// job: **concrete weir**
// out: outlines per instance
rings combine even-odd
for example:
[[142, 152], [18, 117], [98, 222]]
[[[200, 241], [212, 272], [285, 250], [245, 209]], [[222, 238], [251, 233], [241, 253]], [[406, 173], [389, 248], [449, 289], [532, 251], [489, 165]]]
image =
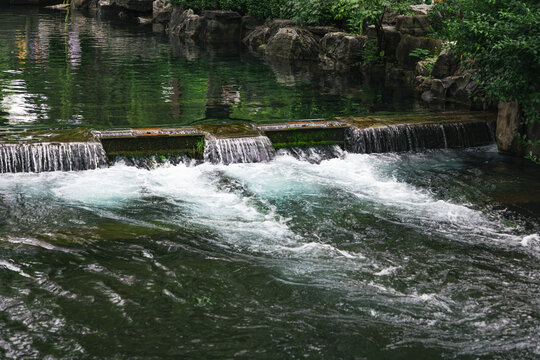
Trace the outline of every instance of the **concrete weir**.
[[[119, 158], [130, 159], [129, 163], [149, 167], [147, 159], [159, 159], [162, 163], [170, 159], [173, 164], [188, 159], [228, 165], [234, 163], [271, 161], [280, 149], [294, 149], [311, 148], [339, 147], [350, 152], [365, 153], [416, 151], [431, 149], [473, 147], [494, 143], [495, 123], [496, 115], [492, 113], [468, 113], [397, 114], [362, 117], [310, 120], [271, 124], [257, 124], [239, 123], [172, 128], [123, 129], [91, 131], [83, 129], [69, 130], [23, 131], [7, 130], [0, 134], [0, 166], [0, 172], [31, 172], [62, 170], [83, 170], [106, 166], [106, 162], [112, 163]], [[42, 149], [50, 149], [55, 156], [49, 160], [48, 153]], [[55, 166], [62, 163], [67, 157], [69, 166]], [[88, 149], [80, 146], [85, 143], [92, 145]], [[100, 158], [91, 159], [92, 155]], [[52, 166], [48, 161], [55, 161]]]

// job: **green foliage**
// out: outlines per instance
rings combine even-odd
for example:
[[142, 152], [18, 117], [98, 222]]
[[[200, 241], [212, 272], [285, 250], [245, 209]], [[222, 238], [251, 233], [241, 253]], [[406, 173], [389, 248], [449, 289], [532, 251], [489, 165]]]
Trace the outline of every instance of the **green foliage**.
[[433, 54], [427, 49], [419, 48], [417, 48], [412, 51], [411, 51], [409, 55], [413, 57], [417, 57], [420, 61], [419, 63], [426, 72], [431, 73], [436, 62], [438, 57], [437, 52], [438, 54], [438, 50], [436, 50]]
[[242, 14], [248, 14], [263, 20], [270, 18], [277, 18], [281, 17], [281, 11], [287, 0], [267, 0], [263, 1], [251, 0], [167, 0], [171, 3], [186, 9], [190, 8], [196, 11], [213, 10], [229, 10], [236, 11]]
[[258, 0], [167, 0], [184, 8], [190, 8], [196, 11], [213, 10], [230, 10], [237, 11], [242, 14], [247, 14], [263, 20], [273, 18], [285, 18], [292, 19], [307, 25], [329, 25], [346, 26], [350, 32], [363, 32], [367, 26], [381, 22], [383, 14], [390, 9], [403, 12], [411, 4], [420, 2], [416, 0], [266, 0], [262, 1]]
[[298, 21], [301, 23], [309, 25], [330, 25], [334, 23], [334, 17], [332, 13], [332, 5], [334, 1], [330, 0], [286, 0], [281, 12], [281, 17], [288, 18]]
[[[540, 101], [540, 38], [538, 31], [540, 27], [540, 2], [536, 0], [448, 0], [433, 7], [430, 16], [437, 36], [453, 42], [453, 51], [465, 59], [473, 59], [463, 63], [475, 69], [476, 77], [487, 98], [498, 101], [518, 101], [523, 110], [525, 125], [540, 121], [540, 114], [538, 108]], [[522, 145], [529, 144], [523, 138]]]

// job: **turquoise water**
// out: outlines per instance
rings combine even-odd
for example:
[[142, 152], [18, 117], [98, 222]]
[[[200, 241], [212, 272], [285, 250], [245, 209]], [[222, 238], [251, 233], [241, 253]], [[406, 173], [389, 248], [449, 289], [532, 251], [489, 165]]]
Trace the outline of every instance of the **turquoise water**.
[[141, 127], [163, 125], [185, 125], [209, 122], [239, 121], [258, 122], [279, 122], [288, 120], [325, 118], [341, 115], [359, 115], [375, 111], [410, 110], [414, 107], [411, 97], [380, 88], [380, 84], [366, 84], [359, 75], [325, 73], [308, 64], [286, 64], [268, 63], [255, 57], [239, 46], [229, 45], [220, 47], [200, 46], [169, 39], [166, 35], [152, 34], [151, 28], [124, 23], [116, 23], [88, 17], [75, 13], [66, 22], [64, 13], [33, 8], [1, 8], [0, 13], [0, 111], [4, 112], [0, 119], [4, 126], [85, 126], [95, 128], [126, 127]]

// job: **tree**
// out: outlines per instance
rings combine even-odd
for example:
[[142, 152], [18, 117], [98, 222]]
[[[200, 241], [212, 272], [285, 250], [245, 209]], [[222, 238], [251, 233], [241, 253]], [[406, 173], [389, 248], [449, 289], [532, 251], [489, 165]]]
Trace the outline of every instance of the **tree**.
[[[540, 34], [540, 2], [536, 0], [448, 0], [433, 7], [430, 15], [438, 36], [452, 42], [454, 51], [463, 59], [471, 59], [463, 63], [474, 69], [474, 73], [487, 98], [499, 101], [517, 101], [523, 109], [524, 121], [527, 126], [531, 126], [534, 122], [540, 122], [539, 106], [540, 102]], [[540, 145], [540, 140], [534, 141], [521, 137], [523, 144], [533, 147]]]

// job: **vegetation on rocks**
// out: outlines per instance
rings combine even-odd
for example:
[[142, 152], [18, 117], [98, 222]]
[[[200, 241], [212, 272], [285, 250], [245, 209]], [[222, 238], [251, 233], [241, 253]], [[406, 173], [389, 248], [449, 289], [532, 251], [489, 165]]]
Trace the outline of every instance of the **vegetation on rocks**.
[[[438, 36], [452, 42], [454, 52], [463, 59], [470, 59], [461, 63], [475, 70], [474, 74], [485, 94], [486, 98], [499, 101], [517, 101], [521, 106], [523, 113], [523, 119], [526, 128], [540, 122], [539, 105], [540, 101], [540, 35], [537, 31], [540, 27], [540, 2], [536, 0], [448, 0], [436, 5], [431, 12], [432, 23]], [[534, 149], [540, 147], [540, 140], [527, 138], [524, 134], [520, 136], [522, 144]], [[535, 159], [532, 151], [528, 158]]]

